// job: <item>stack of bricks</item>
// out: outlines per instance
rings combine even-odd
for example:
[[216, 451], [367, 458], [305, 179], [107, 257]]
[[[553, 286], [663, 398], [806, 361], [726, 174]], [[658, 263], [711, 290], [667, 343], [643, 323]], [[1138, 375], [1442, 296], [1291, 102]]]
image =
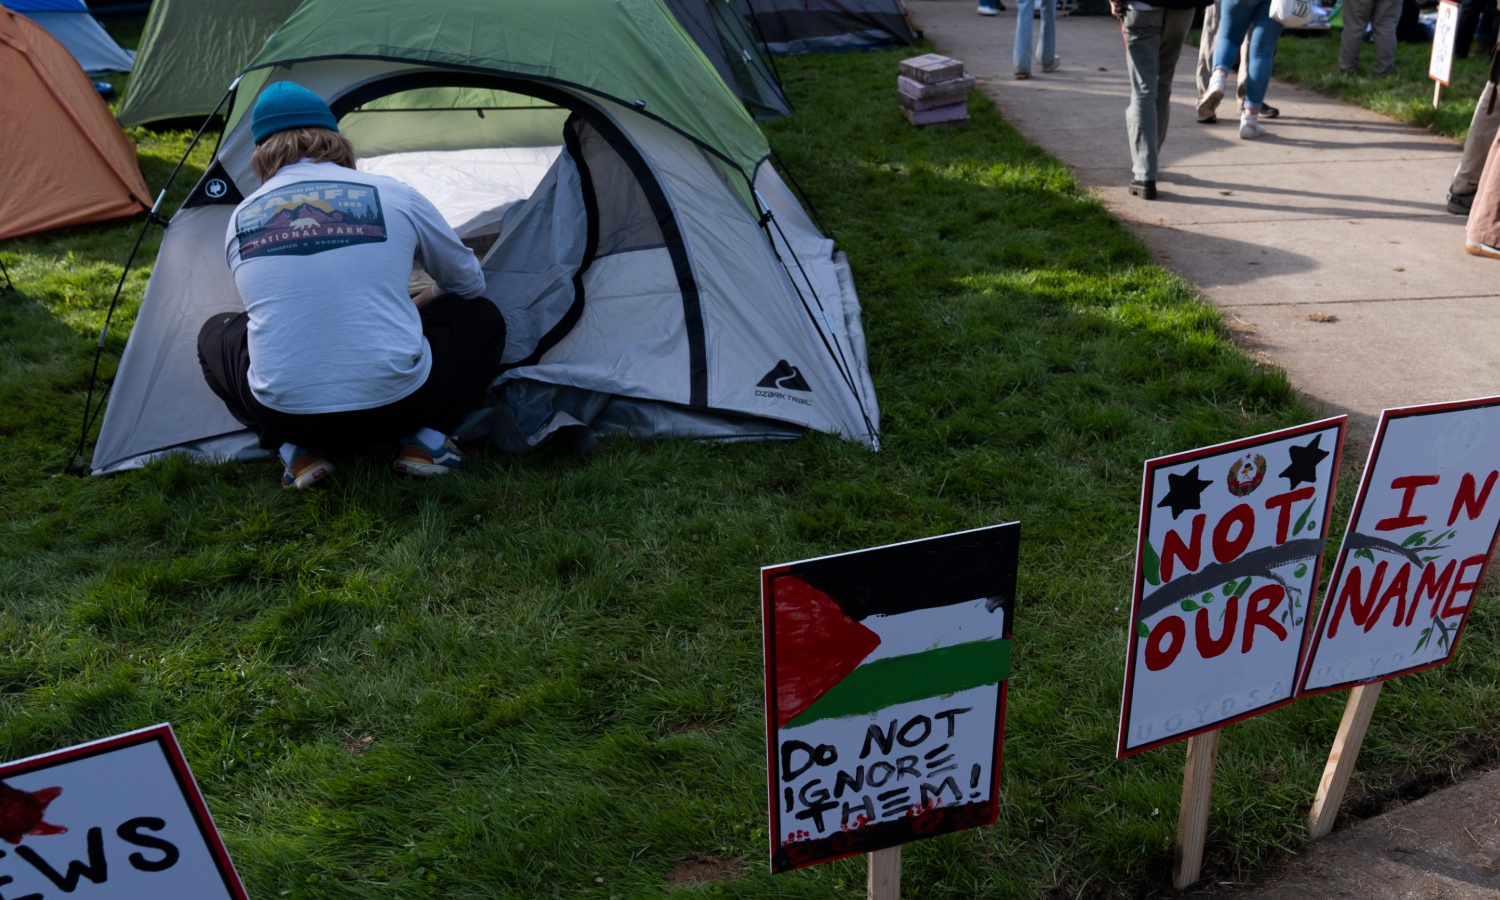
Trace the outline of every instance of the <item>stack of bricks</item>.
[[975, 77], [965, 72], [962, 62], [935, 54], [927, 54], [899, 62], [898, 97], [904, 116], [914, 125], [923, 126], [931, 124], [957, 124], [969, 121], [966, 105], [967, 94], [975, 87]]

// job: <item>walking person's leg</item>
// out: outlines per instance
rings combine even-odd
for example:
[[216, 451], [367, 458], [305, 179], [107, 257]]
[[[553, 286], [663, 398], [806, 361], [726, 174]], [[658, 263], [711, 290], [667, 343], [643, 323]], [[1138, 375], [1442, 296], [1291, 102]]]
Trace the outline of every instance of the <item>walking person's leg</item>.
[[1489, 81], [1480, 96], [1469, 128], [1461, 159], [1449, 188], [1447, 199], [1447, 208], [1449, 212], [1460, 215], [1468, 215], [1491, 147], [1500, 128], [1500, 106], [1496, 105], [1496, 84]]
[[1230, 67], [1237, 65], [1240, 47], [1248, 32], [1256, 0], [1220, 0], [1221, 4], [1218, 34], [1213, 49], [1212, 70], [1207, 91], [1199, 101], [1197, 110], [1200, 120], [1214, 114], [1225, 92]]
[[1160, 79], [1161, 40], [1165, 11], [1161, 9], [1145, 10], [1127, 9], [1121, 21], [1127, 56], [1127, 67], [1131, 91], [1130, 103], [1126, 112], [1127, 134], [1131, 148], [1132, 170], [1131, 193], [1147, 199], [1155, 199], [1158, 162], [1159, 133], [1157, 119], [1158, 104], [1155, 95]]
[[1269, 17], [1269, 0], [1257, 3], [1252, 13], [1254, 29], [1251, 47], [1244, 113], [1241, 122], [1241, 137], [1247, 139], [1265, 135], [1264, 127], [1259, 124], [1259, 113], [1271, 77], [1273, 60], [1283, 25]]
[[1030, 76], [1033, 51], [1033, 10], [1037, 0], [1016, 0], [1017, 16], [1015, 36], [1013, 48], [1013, 72], [1016, 79], [1024, 79]]
[[[1220, 8], [1223, 0], [1217, 0], [1204, 9], [1204, 21], [1200, 34], [1195, 75], [1195, 81], [1200, 104], [1209, 90], [1209, 83], [1213, 70], [1212, 59], [1221, 17]], [[1216, 122], [1216, 115], [1213, 111], [1205, 114], [1200, 110], [1198, 116], [1198, 122], [1206, 124]]]
[[1170, 102], [1175, 71], [1186, 36], [1192, 24], [1193, 9], [1165, 9], [1158, 55], [1156, 100], [1157, 152], [1165, 143], [1170, 116]]
[[1054, 72], [1060, 65], [1060, 59], [1057, 54], [1056, 21], [1058, 0], [1039, 0], [1041, 13], [1040, 24], [1040, 37], [1037, 58], [1043, 72]]

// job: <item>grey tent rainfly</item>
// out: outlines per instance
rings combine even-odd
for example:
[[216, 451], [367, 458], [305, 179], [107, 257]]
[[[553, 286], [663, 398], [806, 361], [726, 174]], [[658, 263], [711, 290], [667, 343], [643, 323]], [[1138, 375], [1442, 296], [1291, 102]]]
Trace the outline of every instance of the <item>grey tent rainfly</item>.
[[233, 420], [203, 382], [193, 346], [198, 326], [211, 315], [244, 308], [224, 260], [224, 233], [236, 202], [255, 189], [248, 111], [266, 85], [292, 79], [326, 99], [363, 158], [359, 167], [404, 179], [432, 199], [458, 233], [480, 253], [491, 295], [508, 320], [507, 352], [491, 406], [472, 415], [459, 434], [522, 451], [552, 437], [588, 445], [600, 435], [675, 436], [725, 440], [790, 438], [812, 428], [878, 447], [880, 418], [867, 364], [860, 310], [847, 261], [816, 228], [767, 161], [770, 146], [745, 108], [660, 0], [585, 0], [558, 6], [526, 0], [306, 0], [268, 40], [238, 82], [217, 154], [168, 228], [115, 379], [90, 468], [96, 475], [134, 467], [168, 452], [220, 459], [260, 456], [254, 437]]

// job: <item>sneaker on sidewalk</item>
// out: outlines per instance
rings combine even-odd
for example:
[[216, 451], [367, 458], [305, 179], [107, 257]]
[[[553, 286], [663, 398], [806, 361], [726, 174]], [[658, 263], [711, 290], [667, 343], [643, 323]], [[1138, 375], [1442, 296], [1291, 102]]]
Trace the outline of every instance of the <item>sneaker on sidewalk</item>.
[[1210, 78], [1208, 89], [1199, 100], [1197, 106], [1197, 114], [1200, 121], [1215, 115], [1217, 107], [1224, 96], [1227, 76], [1225, 72], [1216, 70]]
[[987, 6], [981, 4], [978, 7], [978, 14], [982, 16], [996, 16], [1000, 10], [996, 8]]
[[1259, 116], [1247, 115], [1242, 116], [1239, 135], [1243, 139], [1253, 139], [1261, 137], [1267, 133], [1265, 128], [1259, 122]]
[[323, 481], [334, 471], [333, 465], [329, 463], [321, 452], [298, 446], [294, 449], [291, 461], [285, 464], [282, 480], [283, 487], [291, 489], [305, 490]]
[[1500, 259], [1500, 249], [1489, 245], [1466, 238], [1466, 252], [1471, 255], [1496, 259]]
[[1056, 56], [1050, 64], [1043, 64], [1040, 70], [1044, 73], [1049, 73], [1057, 71], [1061, 65], [1061, 58]]
[[1474, 193], [1464, 194], [1458, 194], [1449, 189], [1446, 199], [1446, 205], [1447, 211], [1455, 215], [1468, 216], [1471, 210], [1475, 195]]
[[415, 435], [402, 439], [397, 457], [391, 466], [396, 473], [426, 478], [451, 472], [459, 468], [462, 460], [462, 455], [450, 439], [445, 439], [440, 447], [430, 447]]

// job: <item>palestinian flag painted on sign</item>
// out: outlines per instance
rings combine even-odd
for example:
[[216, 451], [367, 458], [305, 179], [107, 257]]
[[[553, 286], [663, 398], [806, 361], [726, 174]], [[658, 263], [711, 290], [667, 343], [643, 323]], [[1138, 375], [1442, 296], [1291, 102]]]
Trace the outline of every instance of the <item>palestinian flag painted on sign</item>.
[[1020, 525], [1011, 524], [762, 569], [772, 869], [782, 871], [992, 822], [995, 818], [1006, 681], [1008, 673]]

